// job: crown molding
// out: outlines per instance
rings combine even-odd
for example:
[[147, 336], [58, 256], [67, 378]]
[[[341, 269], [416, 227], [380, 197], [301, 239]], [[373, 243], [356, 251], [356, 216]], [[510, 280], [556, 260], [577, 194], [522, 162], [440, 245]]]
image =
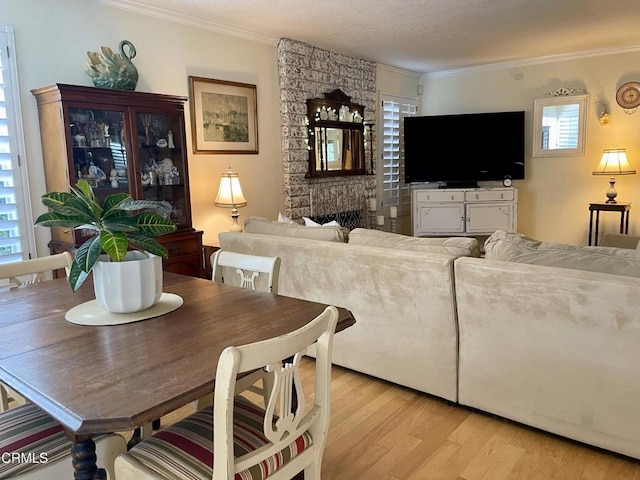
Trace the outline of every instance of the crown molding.
[[131, 12], [164, 20], [204, 29], [231, 36], [266, 44], [276, 45], [279, 39], [247, 30], [226, 25], [197, 18], [187, 14], [182, 14], [149, 5], [143, 5], [134, 0], [89, 0], [95, 3], [124, 10]]
[[421, 77], [423, 74], [417, 72], [404, 69], [387, 65], [386, 64], [376, 63], [377, 68], [387, 71], [391, 73], [395, 73], [404, 75], [417, 77]]
[[602, 49], [565, 54], [550, 55], [515, 61], [497, 63], [434, 72], [425, 73], [421, 75], [421, 79], [438, 78], [477, 72], [496, 70], [500, 69], [518, 67], [535, 65], [593, 57], [634, 52], [640, 51], [640, 45], [634, 45], [632, 46]]

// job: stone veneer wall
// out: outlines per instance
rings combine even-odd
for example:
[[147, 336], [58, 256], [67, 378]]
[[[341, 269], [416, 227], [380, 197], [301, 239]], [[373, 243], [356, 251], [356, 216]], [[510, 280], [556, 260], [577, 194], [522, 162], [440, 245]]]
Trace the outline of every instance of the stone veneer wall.
[[[351, 101], [365, 106], [364, 121], [375, 123], [377, 116], [376, 63], [335, 53], [289, 39], [280, 39], [277, 51], [281, 101], [282, 159], [284, 182], [285, 214], [298, 221], [303, 216], [318, 216], [356, 210], [367, 211], [367, 198], [376, 196], [376, 175], [362, 175], [325, 178], [305, 178], [309, 168], [309, 157], [306, 141], [308, 134], [306, 119], [306, 100], [310, 98], [323, 98], [323, 94], [338, 88], [351, 97]], [[366, 134], [365, 157], [369, 159], [373, 147], [375, 160], [375, 129], [372, 143]]]

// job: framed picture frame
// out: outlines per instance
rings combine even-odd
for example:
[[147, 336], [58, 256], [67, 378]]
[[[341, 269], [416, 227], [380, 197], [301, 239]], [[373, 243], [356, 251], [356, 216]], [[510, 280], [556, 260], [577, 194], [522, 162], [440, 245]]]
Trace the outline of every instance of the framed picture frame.
[[258, 145], [257, 98], [256, 85], [191, 76], [189, 76], [189, 93], [193, 150], [194, 154], [258, 154]]

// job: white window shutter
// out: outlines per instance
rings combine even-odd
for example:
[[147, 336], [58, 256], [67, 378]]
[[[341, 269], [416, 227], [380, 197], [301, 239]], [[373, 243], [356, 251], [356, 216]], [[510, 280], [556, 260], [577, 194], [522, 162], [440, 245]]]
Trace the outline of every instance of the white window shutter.
[[381, 160], [378, 170], [378, 185], [379, 203], [382, 207], [397, 206], [399, 213], [408, 213], [410, 209], [410, 190], [404, 183], [404, 117], [417, 115], [417, 100], [382, 94], [380, 98], [381, 104], [379, 124], [381, 128], [379, 132]]
[[24, 141], [20, 111], [16, 61], [12, 26], [0, 25], [0, 194], [0, 263], [7, 263], [30, 258], [35, 251], [30, 200], [24, 151]]

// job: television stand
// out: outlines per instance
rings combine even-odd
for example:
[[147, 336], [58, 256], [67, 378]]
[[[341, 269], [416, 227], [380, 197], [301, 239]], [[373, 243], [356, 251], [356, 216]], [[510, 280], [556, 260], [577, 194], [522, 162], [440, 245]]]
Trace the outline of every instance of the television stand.
[[438, 189], [464, 188], [478, 188], [478, 185], [476, 181], [450, 181], [439, 184]]
[[475, 236], [490, 235], [497, 230], [515, 231], [517, 227], [517, 189], [504, 187], [488, 188], [429, 188], [422, 186], [413, 186], [411, 192], [412, 232], [414, 236]]

